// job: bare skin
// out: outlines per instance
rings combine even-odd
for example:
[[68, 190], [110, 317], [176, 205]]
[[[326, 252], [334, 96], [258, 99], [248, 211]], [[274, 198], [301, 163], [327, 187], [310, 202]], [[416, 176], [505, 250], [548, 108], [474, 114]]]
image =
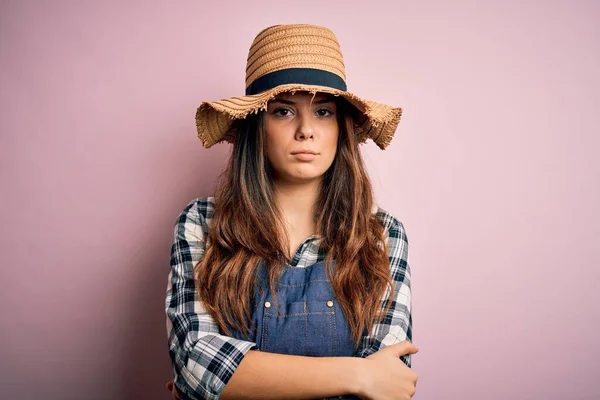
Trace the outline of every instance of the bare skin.
[[287, 231], [290, 239], [289, 252], [289, 258], [291, 259], [302, 242], [311, 235], [317, 232], [316, 223], [313, 221], [312, 214], [314, 212], [312, 204], [316, 201], [316, 195], [311, 191], [300, 191], [295, 187], [289, 187], [281, 184], [276, 190], [277, 200], [279, 207], [283, 210], [287, 223]]

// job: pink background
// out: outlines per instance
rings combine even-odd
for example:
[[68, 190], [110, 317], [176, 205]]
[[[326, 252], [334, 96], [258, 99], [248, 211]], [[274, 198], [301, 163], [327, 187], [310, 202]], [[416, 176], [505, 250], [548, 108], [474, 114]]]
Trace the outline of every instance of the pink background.
[[593, 1], [391, 2], [304, 2], [156, 2], [3, 1], [0, 10], [0, 99], [1, 252], [0, 398], [9, 399], [168, 399], [164, 384], [170, 377], [163, 304], [167, 280], [172, 229], [177, 214], [192, 198], [211, 194], [214, 179], [224, 165], [228, 144], [204, 150], [196, 136], [193, 115], [201, 100], [221, 98], [243, 93], [246, 52], [256, 32], [271, 24], [305, 22], [326, 25], [337, 33], [344, 52], [350, 91], [367, 98], [404, 107], [404, 116], [390, 148], [383, 153], [370, 141], [363, 148], [380, 204], [404, 222], [409, 239], [413, 284], [414, 343], [420, 347], [412, 366], [419, 375], [416, 399], [600, 399], [598, 329], [600, 318], [598, 283], [600, 279], [600, 180], [598, 111], [600, 107], [600, 5]]

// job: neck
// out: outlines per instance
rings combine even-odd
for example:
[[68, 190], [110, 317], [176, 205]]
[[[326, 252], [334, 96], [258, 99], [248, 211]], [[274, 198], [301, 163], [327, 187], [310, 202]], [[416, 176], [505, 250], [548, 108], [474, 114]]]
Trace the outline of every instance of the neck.
[[301, 220], [312, 219], [315, 213], [315, 204], [318, 198], [320, 187], [320, 182], [316, 180], [309, 182], [300, 184], [296, 184], [277, 182], [275, 185], [275, 199], [279, 207], [289, 220]]

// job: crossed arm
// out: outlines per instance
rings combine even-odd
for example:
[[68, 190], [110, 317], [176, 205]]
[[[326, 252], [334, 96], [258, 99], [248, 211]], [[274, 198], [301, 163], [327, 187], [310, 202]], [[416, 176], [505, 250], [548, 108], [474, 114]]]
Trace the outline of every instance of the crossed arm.
[[[395, 289], [395, 297], [390, 299], [388, 293], [384, 296], [382, 306], [388, 301], [392, 302], [390, 309], [381, 323], [375, 325], [372, 336], [365, 336], [355, 357], [309, 357], [278, 354], [256, 351], [256, 343], [241, 340], [220, 334], [217, 324], [197, 297], [193, 275], [193, 267], [204, 255], [205, 234], [208, 228], [204, 214], [205, 209], [199, 201], [194, 200], [184, 208], [175, 225], [173, 242], [171, 250], [170, 269], [165, 301], [169, 350], [175, 378], [174, 385], [182, 399], [219, 399], [238, 398], [245, 393], [253, 393], [258, 398], [282, 398], [297, 399], [316, 398], [357, 393], [362, 363], [366, 357], [389, 345], [412, 339], [412, 325], [410, 279], [410, 268], [408, 262], [408, 243], [402, 223], [381, 209], [379, 214], [387, 230], [390, 266]], [[400, 357], [407, 366], [411, 366], [410, 354]]]

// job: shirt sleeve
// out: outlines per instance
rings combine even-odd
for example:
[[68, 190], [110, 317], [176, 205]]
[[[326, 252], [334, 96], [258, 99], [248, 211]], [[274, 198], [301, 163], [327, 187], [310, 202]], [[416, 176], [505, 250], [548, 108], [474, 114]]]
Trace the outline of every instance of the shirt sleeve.
[[[390, 299], [390, 293], [388, 289], [382, 299], [382, 308], [386, 306], [387, 302], [391, 301], [391, 306], [381, 322], [374, 325], [372, 336], [366, 334], [355, 356], [364, 358], [387, 346], [407, 340], [412, 342], [412, 327], [410, 269], [408, 257], [408, 241], [403, 224], [391, 215], [384, 212], [383, 222], [388, 232], [387, 242], [388, 240], [389, 258], [395, 296]], [[407, 366], [411, 368], [411, 358], [410, 354], [399, 357]]]
[[199, 206], [198, 198], [187, 205], [179, 216], [175, 224], [165, 305], [169, 353], [172, 363], [175, 387], [183, 399], [217, 399], [247, 352], [256, 347], [256, 343], [221, 335], [217, 324], [198, 297], [196, 292], [193, 271], [194, 265], [204, 256], [207, 225], [203, 212], [207, 208]]

